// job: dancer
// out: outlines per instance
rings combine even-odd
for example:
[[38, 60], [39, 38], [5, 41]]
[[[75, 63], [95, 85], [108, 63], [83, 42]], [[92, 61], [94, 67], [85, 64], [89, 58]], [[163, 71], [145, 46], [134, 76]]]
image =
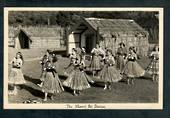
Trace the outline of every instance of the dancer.
[[105, 64], [99, 75], [100, 75], [100, 79], [105, 83], [104, 90], [109, 89], [111, 90], [111, 83], [120, 81], [121, 79], [120, 73], [117, 69], [116, 71], [114, 56], [113, 58], [112, 51], [111, 49], [107, 49], [106, 53], [106, 57], [104, 59], [104, 64]]
[[136, 77], [140, 77], [144, 75], [145, 74], [145, 70], [138, 64], [136, 60], [137, 60], [137, 56], [135, 51], [133, 47], [130, 47], [129, 50], [129, 54], [127, 56], [127, 62], [122, 72], [123, 74], [127, 76], [127, 83], [128, 85], [133, 84], [134, 84], [134, 78]]
[[48, 94], [51, 94], [51, 98], [53, 101], [53, 97], [54, 93], [62, 93], [60, 92], [64, 91], [64, 89], [60, 80], [59, 79], [58, 74], [55, 69], [55, 66], [49, 61], [47, 61], [46, 66], [44, 69], [43, 75], [41, 79], [42, 83], [41, 86], [42, 84], [42, 92], [46, 93], [45, 94], [44, 102], [45, 101], [47, 101], [47, 98]]
[[84, 69], [85, 65], [83, 61], [81, 60], [80, 55], [77, 55], [76, 60], [73, 64], [74, 64], [74, 69], [68, 77], [63, 83], [63, 85], [68, 87], [73, 90], [73, 95], [78, 96], [76, 95], [80, 94], [80, 90], [81, 92], [82, 90], [90, 88], [90, 86], [89, 81], [93, 83], [93, 81], [88, 77], [84, 71]]
[[146, 72], [147, 72], [152, 75], [152, 78], [153, 82], [158, 82], [159, 76], [159, 47], [157, 46], [156, 45], [154, 49], [151, 53], [150, 56], [152, 59], [146, 70]]
[[125, 64], [125, 60], [127, 53], [125, 46], [126, 45], [122, 42], [118, 45], [120, 46], [117, 51], [117, 67], [120, 71], [121, 73], [123, 69]]
[[99, 45], [97, 44], [96, 48], [93, 48], [91, 52], [92, 54], [92, 58], [90, 66], [90, 68], [93, 74], [93, 78], [96, 73], [97, 75], [97, 72], [101, 70], [101, 65], [99, 53]]
[[70, 62], [68, 66], [66, 67], [65, 68], [65, 73], [64, 71], [65, 75], [69, 76], [68, 75], [73, 71], [74, 67], [74, 64], [72, 64], [76, 61], [76, 57], [77, 53], [76, 55], [77, 51], [75, 48], [72, 48], [72, 52], [69, 57], [70, 58]]
[[8, 94], [16, 95], [18, 92], [17, 87], [20, 85], [22, 85], [26, 83], [26, 82], [23, 75], [22, 71], [22, 67], [24, 62], [23, 57], [21, 53], [22, 52], [18, 52], [17, 54], [16, 52], [16, 57], [14, 57], [14, 59], [12, 61], [12, 67], [11, 71], [9, 75], [9, 84], [13, 85], [14, 86], [14, 90], [10, 93]]

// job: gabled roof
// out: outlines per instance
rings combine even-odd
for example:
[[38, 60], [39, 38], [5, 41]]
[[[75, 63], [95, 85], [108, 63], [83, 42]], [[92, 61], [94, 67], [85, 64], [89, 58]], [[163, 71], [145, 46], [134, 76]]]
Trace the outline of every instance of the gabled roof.
[[56, 25], [56, 27], [26, 27], [21, 29], [22, 31], [28, 35], [28, 37], [58, 37], [58, 36], [61, 32], [62, 27], [61, 29], [59, 26], [59, 29]]
[[[111, 19], [95, 18], [85, 18], [81, 20], [80, 23], [78, 23], [75, 27], [71, 29], [71, 31], [75, 31], [76, 32], [81, 33], [81, 28], [82, 30], [82, 31], [87, 28], [85, 26], [90, 27], [94, 30], [98, 30], [100, 35], [104, 37], [105, 37], [113, 35], [120, 35], [118, 34], [123, 33], [136, 34], [134, 35], [139, 34], [146, 35], [149, 33], [140, 26], [133, 20], [129, 19]], [[83, 25], [84, 24], [84, 27]]]
[[100, 30], [114, 32], [133, 32], [146, 33], [146, 31], [141, 27], [133, 20], [129, 19], [103, 19], [99, 18], [101, 19], [97, 18], [85, 18], [86, 22], [88, 22], [93, 28], [97, 30], [98, 27]]
[[8, 29], [8, 37], [10, 38], [14, 38], [18, 35], [19, 31], [19, 29], [18, 28], [10, 27]]

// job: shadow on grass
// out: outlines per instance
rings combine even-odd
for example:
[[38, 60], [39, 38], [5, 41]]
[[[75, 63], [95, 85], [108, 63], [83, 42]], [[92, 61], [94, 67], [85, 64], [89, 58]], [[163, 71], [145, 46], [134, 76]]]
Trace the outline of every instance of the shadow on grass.
[[25, 80], [29, 81], [35, 84], [40, 84], [41, 82], [41, 80], [39, 79], [33, 78], [26, 75], [24, 75]]
[[43, 98], [44, 94], [44, 93], [39, 90], [33, 88], [27, 85], [23, 85], [22, 87], [24, 87], [22, 88], [28, 91], [34, 96], [38, 97]]

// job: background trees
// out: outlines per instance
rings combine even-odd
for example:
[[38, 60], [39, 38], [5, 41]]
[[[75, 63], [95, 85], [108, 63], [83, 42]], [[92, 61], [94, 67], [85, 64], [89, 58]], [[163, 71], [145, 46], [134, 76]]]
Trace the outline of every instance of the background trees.
[[32, 26], [39, 25], [59, 25], [63, 27], [68, 27], [72, 26], [77, 23], [80, 19], [82, 17], [95, 17], [100, 18], [119, 19], [132, 19], [136, 21], [137, 23], [148, 31], [150, 35], [149, 40], [152, 42], [158, 41], [158, 37], [159, 21], [158, 16], [157, 18], [158, 12], [154, 12], [134, 11], [126, 11], [122, 12], [116, 11], [118, 12], [109, 11], [111, 12], [97, 11], [88, 12], [86, 11], [49, 11], [51, 12], [45, 11], [42, 12], [38, 11], [10, 11], [9, 14], [9, 25], [16, 26], [20, 25], [27, 26], [34, 25]]

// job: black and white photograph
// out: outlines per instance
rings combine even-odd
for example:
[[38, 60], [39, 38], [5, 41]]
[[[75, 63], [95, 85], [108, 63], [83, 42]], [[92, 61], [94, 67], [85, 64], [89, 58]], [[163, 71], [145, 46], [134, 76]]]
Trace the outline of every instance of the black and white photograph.
[[89, 109], [162, 109], [163, 105], [163, 8], [89, 8], [28, 8], [14, 8], [6, 7], [4, 10], [4, 108], [7, 109]]

